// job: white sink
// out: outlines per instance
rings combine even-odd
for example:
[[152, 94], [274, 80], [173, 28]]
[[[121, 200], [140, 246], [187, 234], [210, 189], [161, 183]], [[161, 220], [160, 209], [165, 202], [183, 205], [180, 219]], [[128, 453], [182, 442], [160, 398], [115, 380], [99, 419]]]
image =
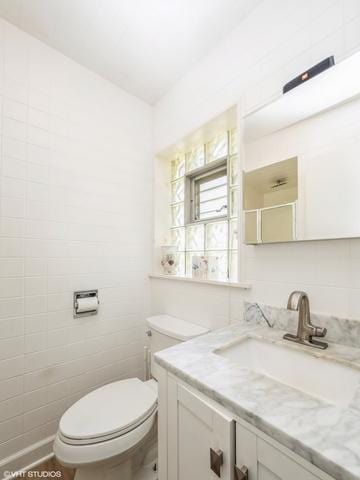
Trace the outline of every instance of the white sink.
[[297, 389], [309, 395], [316, 397], [334, 405], [346, 407], [350, 404], [359, 385], [360, 371], [337, 362], [322, 358], [318, 358], [304, 351], [294, 348], [264, 341], [254, 338], [246, 338], [233, 344], [218, 349], [213, 352], [235, 363], [238, 367], [250, 370]]

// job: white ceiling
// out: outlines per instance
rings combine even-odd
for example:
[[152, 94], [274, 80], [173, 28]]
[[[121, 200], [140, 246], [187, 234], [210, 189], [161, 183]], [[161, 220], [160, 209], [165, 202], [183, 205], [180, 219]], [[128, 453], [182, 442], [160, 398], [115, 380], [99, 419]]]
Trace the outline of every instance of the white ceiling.
[[245, 16], [259, 4], [261, 0], [0, 0], [0, 15], [22, 29], [71, 58], [103, 76], [129, 92], [152, 104], [161, 98], [172, 85], [236, 26], [243, 20]]

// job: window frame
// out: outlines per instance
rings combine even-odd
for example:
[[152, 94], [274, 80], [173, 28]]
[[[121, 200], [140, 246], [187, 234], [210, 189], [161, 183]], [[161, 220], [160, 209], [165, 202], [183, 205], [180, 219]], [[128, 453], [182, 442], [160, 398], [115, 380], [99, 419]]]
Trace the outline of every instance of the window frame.
[[[229, 172], [229, 156], [219, 159], [208, 164], [193, 171], [189, 174], [185, 176], [185, 190], [184, 194], [185, 212], [185, 226], [189, 225], [202, 223], [204, 224], [216, 221], [226, 220], [230, 220], [230, 207]], [[212, 177], [216, 178], [224, 175], [222, 174], [225, 173], [226, 179], [226, 189], [227, 205], [226, 214], [222, 215], [217, 215], [201, 219], [202, 218], [196, 218], [199, 210], [199, 205], [197, 202], [197, 198], [201, 198], [199, 196], [198, 186], [201, 184], [201, 180], [205, 181], [210, 181]]]

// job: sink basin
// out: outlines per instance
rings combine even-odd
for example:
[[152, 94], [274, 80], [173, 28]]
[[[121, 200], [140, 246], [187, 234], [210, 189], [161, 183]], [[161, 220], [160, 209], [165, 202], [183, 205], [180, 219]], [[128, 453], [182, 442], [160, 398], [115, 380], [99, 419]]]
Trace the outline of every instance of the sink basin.
[[228, 359], [239, 367], [263, 375], [332, 404], [343, 407], [349, 406], [359, 385], [360, 371], [337, 362], [313, 356], [305, 351], [289, 346], [275, 344], [254, 338], [246, 338], [237, 342], [214, 351], [214, 353]]

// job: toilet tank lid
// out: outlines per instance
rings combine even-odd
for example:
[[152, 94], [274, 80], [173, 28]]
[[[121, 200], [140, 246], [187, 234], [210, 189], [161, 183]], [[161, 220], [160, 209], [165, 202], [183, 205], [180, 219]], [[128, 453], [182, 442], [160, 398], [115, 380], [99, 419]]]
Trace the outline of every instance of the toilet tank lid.
[[166, 314], [157, 315], [147, 318], [147, 323], [150, 328], [158, 332], [178, 340], [185, 341], [201, 335], [203, 335], [209, 332], [209, 329], [195, 324]]

